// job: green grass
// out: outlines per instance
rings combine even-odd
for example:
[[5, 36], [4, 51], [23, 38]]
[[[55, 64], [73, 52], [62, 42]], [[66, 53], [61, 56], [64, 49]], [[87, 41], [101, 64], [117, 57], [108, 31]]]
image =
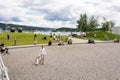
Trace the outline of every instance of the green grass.
[[[93, 31], [95, 32], [91, 32], [87, 33], [87, 37], [84, 39], [91, 39], [104, 41], [104, 37], [105, 35], [108, 36], [109, 40], [114, 40], [114, 38], [119, 38], [120, 40], [120, 35], [113, 34], [108, 32], [98, 31]], [[93, 34], [96, 34], [96, 37], [93, 37]]]
[[[4, 43], [6, 47], [7, 46], [13, 46], [14, 44], [14, 39], [16, 39], [16, 45], [29, 45], [34, 44], [34, 34], [32, 33], [19, 33], [15, 32], [17, 33], [10, 33], [10, 40], [7, 40], [7, 33], [0, 33], [0, 43]], [[44, 44], [48, 43], [48, 42], [50, 39], [53, 43], [56, 42], [58, 41], [53, 41], [53, 39], [47, 35], [37, 34], [37, 44]], [[65, 40], [66, 37], [64, 36], [60, 36], [61, 39]], [[48, 38], [45, 40], [41, 39], [45, 36]]]
[[[14, 39], [16, 39], [16, 45], [33, 45], [34, 43], [34, 34], [32, 33], [21, 33], [15, 32], [17, 33], [10, 33], [10, 40], [7, 40], [7, 33], [0, 33], [0, 43], [4, 43], [6, 47], [7, 46], [13, 46], [14, 44]], [[91, 39], [104, 41], [104, 37], [106, 34], [109, 38], [109, 40], [113, 40], [115, 38], [119, 38], [120, 40], [120, 35], [112, 34], [108, 32], [97, 31], [91, 32], [87, 33], [87, 37], [83, 39], [88, 39], [86, 40]], [[51, 37], [47, 35], [37, 34], [37, 44], [47, 44], [50, 39], [52, 42], [53, 43], [55, 43], [59, 41], [54, 41]], [[63, 39], [65, 41], [66, 36], [60, 36], [60, 39]], [[45, 40], [41, 39], [45, 36], [47, 37], [47, 40]], [[93, 37], [93, 34], [96, 34], [96, 37]]]

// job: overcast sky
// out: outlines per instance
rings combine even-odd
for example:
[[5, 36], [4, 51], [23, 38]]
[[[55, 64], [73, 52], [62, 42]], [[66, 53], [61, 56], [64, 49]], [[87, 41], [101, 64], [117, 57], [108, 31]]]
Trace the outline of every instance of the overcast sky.
[[104, 17], [108, 20], [112, 20], [116, 22], [116, 26], [118, 27], [119, 26], [120, 28], [120, 0], [0, 0], [0, 22], [12, 23], [25, 25], [29, 25], [34, 26], [58, 28], [61, 27], [73, 27], [75, 28], [77, 24], [76, 23], [80, 16], [80, 14], [87, 13], [87, 14], [89, 18], [92, 14], [93, 15], [97, 18], [98, 18], [99, 22], [102, 22]]

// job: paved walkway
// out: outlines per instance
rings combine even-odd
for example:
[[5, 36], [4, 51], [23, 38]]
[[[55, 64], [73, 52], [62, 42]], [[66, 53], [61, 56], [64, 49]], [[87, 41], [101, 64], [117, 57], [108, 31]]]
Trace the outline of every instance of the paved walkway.
[[40, 47], [33, 47], [21, 48], [11, 49], [10, 51], [10, 55], [6, 55], [2, 56], [3, 59], [5, 64], [8, 68], [8, 69], [10, 80], [120, 80], [120, 44], [118, 43], [100, 43], [96, 44], [77, 44], [73, 45], [55, 46], [45, 46], [47, 53], [47, 57], [45, 61], [45, 65], [39, 65], [37, 66], [33, 65], [34, 60], [36, 56], [38, 56], [39, 51]]
[[[72, 38], [71, 37], [73, 44], [77, 44], [75, 43], [80, 44], [82, 43], [82, 44], [86, 43], [84, 44], [88, 43], [88, 40], [81, 39], [77, 38]], [[42, 45], [48, 45], [46, 44], [38, 44], [36, 45], [28, 45], [16, 46], [11, 46], [8, 48], [19, 48], [30, 47], [34, 47]], [[98, 43], [112, 43], [112, 41], [100, 41], [96, 40], [95, 42]], [[53, 45], [57, 45], [57, 43], [53, 43], [55, 44], [51, 44]], [[66, 42], [65, 44], [67, 44]]]

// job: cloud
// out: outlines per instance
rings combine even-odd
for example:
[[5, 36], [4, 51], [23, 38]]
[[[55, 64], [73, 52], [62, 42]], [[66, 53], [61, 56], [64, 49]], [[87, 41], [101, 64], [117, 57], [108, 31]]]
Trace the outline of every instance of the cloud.
[[17, 22], [21, 22], [21, 20], [17, 17], [12, 17], [11, 20]]
[[8, 22], [8, 20], [6, 18], [0, 17], [0, 21], [3, 21]]
[[15, 23], [24, 25], [48, 27], [56, 27], [54, 28], [63, 27], [76, 27], [76, 21], [79, 19], [80, 15], [80, 14], [87, 13], [87, 14], [89, 18], [92, 14], [93, 15], [98, 18], [98, 19], [100, 23], [103, 19], [103, 17], [106, 17], [107, 20], [112, 20], [116, 21], [116, 26], [120, 26], [120, 22], [119, 18], [120, 14], [120, 0], [114, 0], [116, 1], [110, 0], [77, 0], [73, 1], [67, 0], [0, 0], [0, 22]]
[[72, 17], [70, 17], [71, 14], [69, 9], [71, 8], [66, 7], [68, 8], [64, 8], [58, 11], [53, 11], [55, 12], [49, 11], [45, 11], [45, 15], [46, 14], [44, 18], [45, 19], [49, 21], [71, 21], [72, 19]]

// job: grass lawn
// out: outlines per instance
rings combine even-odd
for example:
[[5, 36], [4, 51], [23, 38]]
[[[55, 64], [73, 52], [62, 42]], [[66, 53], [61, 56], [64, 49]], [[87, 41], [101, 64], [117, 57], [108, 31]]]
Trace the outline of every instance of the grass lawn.
[[[83, 38], [88, 40], [89, 39], [99, 40], [104, 41], [105, 34], [107, 37], [108, 35], [109, 40], [114, 40], [114, 38], [119, 38], [120, 40], [120, 35], [113, 34], [108, 32], [98, 31], [93, 31], [95, 32], [91, 32], [87, 33], [87, 37]], [[96, 37], [93, 37], [93, 34], [96, 34]], [[79, 38], [80, 38], [80, 37], [79, 36]]]
[[[34, 43], [34, 34], [32, 33], [22, 33], [24, 32], [20, 33], [16, 32], [14, 33], [10, 33], [10, 40], [7, 40], [7, 33], [0, 33], [0, 43], [5, 43], [5, 46], [13, 46], [14, 44], [14, 39], [16, 39], [16, 45], [33, 45]], [[104, 41], [104, 37], [105, 35], [108, 36], [109, 40], [114, 40], [114, 38], [119, 38], [120, 40], [120, 35], [113, 34], [108, 32], [97, 31], [91, 32], [87, 33], [87, 37], [83, 38], [87, 40], [90, 39], [99, 40]], [[52, 43], [55, 43], [59, 41], [54, 41], [51, 37], [47, 35], [37, 34], [37, 44], [47, 44], [49, 40], [50, 41], [51, 39]], [[61, 40], [62, 38], [65, 42], [66, 36], [60, 36], [59, 36]], [[44, 37], [48, 38], [45, 40], [43, 40], [43, 36]], [[96, 37], [93, 37], [93, 34], [96, 34]], [[82, 37], [78, 37], [76, 38], [80, 38]]]
[[[34, 34], [32, 33], [22, 33], [24, 32], [20, 33], [16, 32], [14, 33], [10, 33], [10, 40], [7, 40], [7, 33], [0, 33], [0, 43], [4, 43], [6, 47], [7, 46], [13, 46], [14, 45], [14, 41], [16, 38], [16, 45], [27, 45], [34, 44]], [[53, 43], [56, 42], [58, 41], [53, 41], [53, 39], [49, 36], [47, 35], [37, 34], [37, 44], [43, 44], [48, 43], [48, 42], [50, 39]], [[66, 37], [64, 36], [60, 36], [61, 39], [65, 40]], [[43, 37], [46, 37], [46, 40], [43, 40]]]

